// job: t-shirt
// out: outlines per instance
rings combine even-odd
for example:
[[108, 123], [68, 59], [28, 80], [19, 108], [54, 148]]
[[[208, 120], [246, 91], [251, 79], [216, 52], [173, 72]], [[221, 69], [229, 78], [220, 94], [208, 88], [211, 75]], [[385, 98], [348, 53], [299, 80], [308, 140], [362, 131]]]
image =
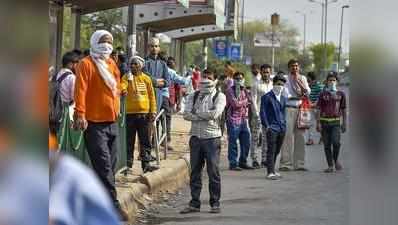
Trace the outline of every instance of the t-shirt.
[[312, 103], [316, 103], [318, 100], [320, 92], [323, 90], [324, 86], [324, 85], [319, 82], [316, 82], [316, 83], [310, 86], [311, 90], [310, 96], [309, 97]]
[[342, 110], [347, 108], [346, 107], [346, 100], [345, 93], [341, 91], [338, 91], [333, 93], [325, 90], [320, 93], [319, 99], [317, 105], [320, 111], [320, 114], [321, 118], [338, 118], [342, 116]]

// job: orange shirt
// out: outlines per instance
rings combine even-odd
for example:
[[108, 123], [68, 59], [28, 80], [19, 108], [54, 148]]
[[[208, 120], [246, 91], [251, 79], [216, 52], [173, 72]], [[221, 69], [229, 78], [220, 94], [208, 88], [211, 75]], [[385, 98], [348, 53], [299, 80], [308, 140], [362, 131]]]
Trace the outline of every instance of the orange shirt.
[[[117, 120], [120, 104], [119, 92], [115, 97], [109, 87], [107, 86], [102, 78], [96, 65], [89, 55], [79, 62], [76, 70], [75, 97], [75, 113], [80, 117], [92, 122], [113, 122]], [[118, 68], [114, 61], [109, 58], [106, 62], [110, 71], [115, 77], [119, 89], [120, 91], [120, 73]]]

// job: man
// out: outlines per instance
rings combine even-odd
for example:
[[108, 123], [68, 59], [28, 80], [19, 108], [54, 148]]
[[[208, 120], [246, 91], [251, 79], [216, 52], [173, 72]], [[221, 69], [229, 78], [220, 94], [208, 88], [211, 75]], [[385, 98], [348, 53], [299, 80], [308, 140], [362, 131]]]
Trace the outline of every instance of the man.
[[266, 178], [272, 180], [280, 179], [281, 178], [280, 174], [275, 171], [275, 166], [276, 160], [282, 146], [286, 131], [286, 107], [287, 97], [282, 95], [282, 94], [286, 80], [284, 77], [285, 76], [277, 75], [273, 78], [273, 89], [269, 92], [261, 97], [261, 102], [260, 113], [261, 121], [263, 128], [263, 132], [267, 138], [266, 139], [266, 143], [268, 147], [267, 155], [266, 159], [267, 159], [266, 167], [267, 165], [267, 174]]
[[[158, 114], [162, 108], [165, 112], [166, 120], [169, 121], [171, 120], [171, 111], [169, 103], [169, 92], [168, 87], [170, 83], [170, 76], [168, 72], [168, 68], [165, 61], [164, 61], [159, 57], [160, 51], [160, 42], [158, 38], [152, 37], [149, 42], [149, 46], [150, 54], [145, 59], [145, 64], [143, 72], [147, 74], [151, 77], [153, 86], [155, 87], [155, 91], [157, 103]], [[171, 127], [169, 123], [166, 123], [166, 126], [168, 133]], [[166, 141], [161, 144], [166, 145]], [[160, 124], [158, 122], [158, 127]]]
[[337, 90], [337, 84], [338, 80], [337, 73], [332, 72], [327, 75], [327, 86], [320, 94], [317, 104], [319, 111], [317, 118], [317, 131], [321, 132], [324, 145], [325, 154], [328, 166], [328, 168], [323, 172], [330, 173], [336, 169], [337, 171], [342, 170], [342, 166], [339, 161], [338, 158], [341, 146], [340, 139], [341, 132], [345, 133], [347, 125], [346, 97], [344, 92]]
[[87, 149], [93, 168], [108, 191], [113, 201], [116, 208], [120, 212], [121, 219], [126, 220], [127, 216], [126, 212], [122, 210], [118, 200], [115, 185], [115, 170], [117, 159], [117, 146], [119, 131], [117, 121], [119, 112], [120, 98], [119, 88], [120, 84], [120, 74], [116, 64], [110, 57], [113, 49], [113, 37], [108, 31], [102, 30], [98, 30], [91, 36], [90, 43], [90, 56], [84, 58], [78, 65], [76, 71], [75, 102], [74, 125], [76, 129], [85, 130], [84, 137]]
[[[244, 74], [240, 72], [236, 72], [233, 76], [234, 80], [234, 85], [227, 90], [226, 93], [227, 104], [226, 111], [227, 122], [228, 142], [228, 150], [229, 170], [240, 171], [243, 169], [254, 169], [247, 164], [247, 159], [250, 147], [250, 133], [248, 125], [248, 112], [250, 101], [250, 96], [247, 92], [244, 85], [245, 83]], [[240, 152], [239, 163], [237, 162], [238, 152], [238, 147], [237, 145], [238, 139], [240, 144]]]
[[192, 83], [194, 90], [198, 90], [199, 87], [198, 86], [200, 82], [201, 78], [200, 68], [198, 66], [194, 66], [192, 73]]
[[142, 72], [145, 61], [140, 56], [135, 56], [130, 59], [131, 73], [124, 75], [122, 79], [122, 93], [127, 94], [126, 99], [126, 135], [127, 157], [127, 167], [132, 169], [134, 158], [134, 151], [136, 132], [138, 135], [140, 146], [140, 156], [142, 169], [144, 173], [154, 171], [157, 167], [150, 166], [151, 147], [149, 131], [151, 124], [155, 119], [157, 110], [156, 109], [156, 100], [151, 78]]
[[[168, 72], [169, 72], [171, 83], [169, 87], [170, 99], [169, 98], [170, 102], [171, 105], [175, 105], [177, 110], [175, 111], [179, 111], [179, 107], [181, 98], [180, 93], [180, 87], [182, 86], [186, 86], [190, 85], [190, 81], [191, 82], [189, 78], [183, 77], [177, 74], [176, 69], [176, 63], [174, 58], [170, 56], [167, 59]], [[170, 138], [170, 136], [167, 137]]]
[[206, 78], [203, 78], [199, 86], [199, 91], [189, 95], [184, 113], [184, 119], [191, 122], [191, 137], [189, 142], [190, 150], [191, 172], [190, 180], [191, 196], [192, 198], [188, 207], [180, 212], [184, 214], [188, 213], [199, 212], [201, 207], [200, 196], [202, 185], [202, 172], [205, 162], [209, 179], [209, 185], [211, 213], [220, 213], [220, 207], [221, 183], [219, 167], [221, 146], [221, 130], [219, 126], [218, 121], [226, 105], [226, 99], [224, 94], [216, 90], [216, 85], [213, 71], [205, 70]]
[[63, 105], [68, 106], [69, 111], [70, 119], [73, 120], [74, 103], [74, 94], [75, 82], [76, 78], [75, 71], [76, 67], [79, 62], [79, 55], [78, 55], [74, 52], [68, 52], [66, 53], [65, 53], [62, 59], [62, 67], [61, 69], [56, 76], [56, 78], [59, 83], [59, 91], [61, 99]]
[[316, 113], [316, 105], [319, 98], [319, 95], [322, 90], [323, 90], [324, 86], [324, 85], [319, 82], [315, 73], [313, 72], [308, 72], [307, 77], [309, 84], [309, 85], [311, 89], [311, 93], [309, 97], [313, 107], [313, 112], [314, 124], [311, 128], [307, 130], [307, 140], [306, 145], [313, 145], [314, 143], [313, 139], [312, 138], [316, 125], [315, 117]]
[[290, 75], [287, 75], [287, 81], [284, 88], [285, 94], [288, 98], [287, 105], [287, 122], [286, 137], [282, 148], [281, 153], [280, 171], [289, 171], [293, 169], [300, 171], [306, 171], [305, 164], [305, 145], [304, 134], [305, 130], [297, 128], [297, 120], [299, 107], [301, 104], [301, 99], [305, 96], [309, 96], [311, 91], [308, 84], [306, 77], [300, 74], [300, 67], [298, 61], [294, 59], [290, 59], [288, 63], [288, 67], [290, 71]]
[[[252, 99], [253, 104], [251, 108], [253, 112], [252, 126], [251, 133], [251, 156], [253, 164], [252, 166], [259, 169], [260, 165], [257, 160], [257, 148], [259, 141], [258, 139], [261, 133], [262, 138], [261, 143], [261, 166], [266, 167], [267, 144], [266, 139], [266, 133], [261, 131], [261, 126], [259, 113], [261, 104], [261, 97], [267, 93], [272, 90], [273, 86], [271, 80], [271, 66], [268, 64], [261, 65], [260, 80], [254, 84], [251, 91]], [[266, 129], [263, 126], [263, 131]]]

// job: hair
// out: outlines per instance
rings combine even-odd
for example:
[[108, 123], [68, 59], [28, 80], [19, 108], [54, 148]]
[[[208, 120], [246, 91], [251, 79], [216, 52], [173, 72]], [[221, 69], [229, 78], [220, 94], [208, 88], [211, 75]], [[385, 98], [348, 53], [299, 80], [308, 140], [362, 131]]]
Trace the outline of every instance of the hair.
[[83, 53], [82, 51], [78, 49], [75, 49], [71, 51], [74, 52], [76, 54], [80, 56], [84, 54]]
[[85, 56], [89, 56], [90, 54], [90, 49], [85, 49], [83, 52], [84, 57]]
[[326, 82], [329, 78], [334, 78], [338, 81], [339, 81], [338, 74], [336, 72], [332, 71], [330, 72], [329, 72], [326, 78]]
[[233, 74], [233, 78], [238, 77], [236, 76], [243, 75], [241, 76], [245, 77], [244, 73], [239, 71], [238, 71]]
[[291, 59], [288, 61], [288, 65], [289, 69], [292, 64], [299, 63], [299, 61], [295, 59]]
[[256, 69], [260, 69], [260, 68], [259, 64], [252, 64], [251, 67], [252, 70]]
[[285, 75], [285, 72], [281, 70], [280, 69], [277, 73], [277, 75]]
[[70, 63], [72, 63], [78, 61], [79, 61], [79, 54], [78, 56], [75, 52], [71, 51], [72, 52], [68, 52], [63, 55], [62, 62], [62, 66], [65, 67]]
[[259, 69], [263, 70], [261, 69], [266, 69], [271, 68], [269, 69], [273, 68], [268, 64], [264, 64], [260, 66], [262, 67]]
[[286, 83], [286, 78], [282, 75], [280, 74], [276, 74], [278, 75], [274, 76], [273, 81], [273, 83], [275, 83], [279, 81], [281, 81], [285, 83]]
[[307, 77], [311, 79], [312, 80], [317, 80], [317, 74], [316, 76], [315, 72], [311, 71], [307, 73]]
[[171, 66], [171, 65], [170, 61], [175, 62], [175, 58], [171, 56], [168, 57], [166, 62], [167, 66]]

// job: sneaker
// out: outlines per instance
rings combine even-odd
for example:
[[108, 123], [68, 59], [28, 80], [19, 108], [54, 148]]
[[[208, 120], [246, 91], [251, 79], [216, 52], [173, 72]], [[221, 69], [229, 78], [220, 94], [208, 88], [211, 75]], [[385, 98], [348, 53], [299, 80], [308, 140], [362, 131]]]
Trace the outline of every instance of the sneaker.
[[277, 172], [275, 172], [275, 174], [278, 178], [282, 178], [281, 174]]
[[239, 167], [246, 170], [252, 170], [255, 168], [246, 164], [239, 164]]
[[311, 139], [309, 139], [306, 143], [306, 145], [313, 145], [314, 143], [315, 142]]
[[271, 173], [267, 175], [266, 178], [266, 179], [271, 180], [276, 180], [279, 178], [273, 173]]
[[333, 167], [330, 167], [326, 169], [323, 171], [326, 173], [333, 173], [334, 171]]
[[213, 206], [212, 208], [211, 206], [210, 213], [215, 213], [216, 214], [221, 212], [221, 210], [219, 206]]
[[257, 161], [253, 161], [252, 163], [252, 167], [256, 169], [257, 169], [261, 168], [259, 163]]
[[335, 163], [335, 167], [336, 171], [341, 171], [343, 168], [341, 164], [337, 161]]
[[241, 171], [243, 170], [239, 167], [235, 166], [230, 166], [229, 170], [236, 171]]
[[200, 212], [200, 208], [192, 207], [193, 206], [189, 206], [187, 207], [181, 211], [180, 210], [180, 214], [184, 214], [195, 213]]

